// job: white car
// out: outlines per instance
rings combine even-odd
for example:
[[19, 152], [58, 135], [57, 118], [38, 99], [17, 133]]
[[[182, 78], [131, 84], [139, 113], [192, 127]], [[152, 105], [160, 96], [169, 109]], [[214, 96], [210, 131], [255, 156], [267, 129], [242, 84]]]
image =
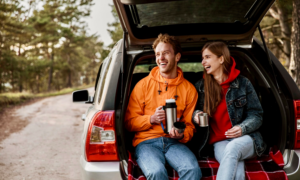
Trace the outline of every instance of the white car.
[[85, 124], [83, 130], [81, 142], [81, 154], [80, 161], [84, 180], [95, 180], [128, 179], [128, 174], [127, 170], [128, 152], [133, 151], [131, 143], [133, 135], [124, 128], [124, 117], [131, 91], [136, 83], [147, 75], [151, 69], [156, 65], [154, 53], [151, 45], [159, 33], [167, 33], [174, 36], [180, 41], [183, 48], [182, 58], [178, 65], [182, 68], [186, 79], [194, 83], [202, 77], [201, 52], [202, 46], [208, 41], [221, 40], [227, 43], [241, 73], [251, 81], [260, 99], [264, 112], [264, 121], [260, 131], [266, 143], [270, 147], [276, 145], [284, 155], [285, 165], [284, 169], [290, 180], [299, 179], [300, 175], [299, 165], [300, 149], [300, 92], [295, 83], [278, 60], [270, 51], [266, 51], [263, 43], [252, 36], [259, 25], [260, 21], [274, 2], [274, 0], [246, 0], [242, 1], [234, 0], [219, 0], [215, 1], [203, 0], [183, 0], [179, 1], [169, 0], [113, 0], [114, 4], [117, 10], [124, 33], [124, 38], [118, 42], [100, 66], [95, 86], [95, 93], [92, 98], [86, 90], [73, 92], [73, 102], [85, 102], [90, 105], [85, 115]]

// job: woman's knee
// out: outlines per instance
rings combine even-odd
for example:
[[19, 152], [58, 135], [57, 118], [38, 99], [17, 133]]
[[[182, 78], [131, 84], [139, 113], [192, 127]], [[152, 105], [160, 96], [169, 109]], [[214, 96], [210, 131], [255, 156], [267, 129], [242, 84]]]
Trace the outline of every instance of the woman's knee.
[[238, 158], [240, 158], [244, 155], [242, 154], [248, 154], [247, 152], [253, 149], [254, 148], [253, 143], [253, 139], [252, 141], [251, 137], [244, 136], [233, 140], [227, 144], [226, 148], [224, 150], [224, 155], [228, 155], [233, 156], [233, 155]]
[[225, 147], [223, 154], [223, 158], [226, 157], [234, 158], [238, 158], [240, 154], [239, 148], [235, 147], [234, 148], [234, 143], [233, 146], [229, 144]]

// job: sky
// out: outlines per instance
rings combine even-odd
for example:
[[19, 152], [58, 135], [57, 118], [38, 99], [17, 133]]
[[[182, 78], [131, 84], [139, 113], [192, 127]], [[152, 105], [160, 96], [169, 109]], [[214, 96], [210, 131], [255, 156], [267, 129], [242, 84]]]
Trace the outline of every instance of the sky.
[[[111, 12], [111, 8], [109, 4], [113, 5], [113, 0], [94, 0], [94, 4], [95, 4], [91, 9], [91, 13], [90, 17], [85, 18], [86, 23], [87, 21], [88, 26], [87, 28], [90, 35], [95, 33], [100, 36], [100, 40], [103, 41], [105, 46], [108, 46], [112, 41], [107, 31], [108, 27], [107, 24], [113, 22], [114, 20], [113, 16]], [[21, 4], [28, 8], [29, 2], [31, 0], [23, 0], [25, 1], [21, 1]], [[37, 5], [38, 8], [42, 8], [43, 3], [39, 2]]]
[[88, 24], [88, 33], [91, 34], [97, 33], [100, 37], [100, 40], [103, 41], [105, 46], [106, 46], [113, 42], [112, 41], [107, 31], [108, 27], [107, 24], [113, 22], [114, 20], [113, 16], [111, 12], [111, 8], [109, 5], [109, 4], [113, 4], [113, 0], [94, 0], [95, 5], [92, 8], [91, 16], [85, 19]]

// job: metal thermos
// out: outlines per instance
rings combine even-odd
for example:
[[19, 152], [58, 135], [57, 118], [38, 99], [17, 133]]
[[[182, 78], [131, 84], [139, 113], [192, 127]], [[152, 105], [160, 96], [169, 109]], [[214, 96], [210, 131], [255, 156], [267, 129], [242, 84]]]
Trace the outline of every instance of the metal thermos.
[[165, 109], [166, 116], [166, 120], [165, 125], [166, 123], [166, 129], [164, 129], [165, 133], [167, 133], [168, 134], [171, 130], [173, 126], [173, 125], [177, 120], [177, 106], [175, 100], [176, 99], [168, 99], [166, 100], [166, 104], [167, 105], [163, 106], [164, 111]]
[[199, 114], [199, 126], [201, 127], [205, 127], [209, 126], [208, 119], [209, 121], [208, 114], [206, 113], [201, 113], [203, 114]]

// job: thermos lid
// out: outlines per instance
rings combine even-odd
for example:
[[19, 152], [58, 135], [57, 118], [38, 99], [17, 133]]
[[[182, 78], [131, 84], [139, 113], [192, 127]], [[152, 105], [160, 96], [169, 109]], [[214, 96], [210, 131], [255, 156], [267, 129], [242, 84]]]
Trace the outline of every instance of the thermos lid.
[[203, 113], [198, 115], [202, 116], [208, 116], [208, 114], [206, 113]]
[[176, 103], [175, 99], [168, 99], [167, 98], [166, 103]]
[[176, 102], [175, 99], [167, 99], [166, 101], [166, 105], [163, 107], [168, 108], [177, 108]]

